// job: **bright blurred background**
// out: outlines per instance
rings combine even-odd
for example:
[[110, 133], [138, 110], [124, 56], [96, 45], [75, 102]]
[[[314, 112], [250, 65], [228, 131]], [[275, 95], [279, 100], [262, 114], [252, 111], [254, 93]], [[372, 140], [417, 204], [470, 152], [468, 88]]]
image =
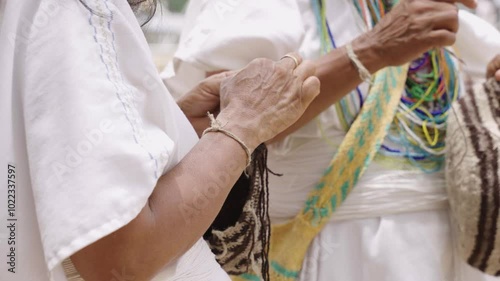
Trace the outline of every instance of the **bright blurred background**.
[[171, 60], [177, 47], [182, 30], [185, 18], [184, 15], [189, 0], [159, 0], [159, 5], [155, 15], [149, 23], [143, 27], [148, 41], [154, 57], [155, 63], [160, 71], [162, 70], [167, 63]]
[[[146, 36], [152, 50], [155, 62], [159, 70], [162, 70], [167, 63], [172, 59], [178, 44], [180, 35], [185, 19], [184, 14], [189, 0], [158, 0], [160, 3], [156, 14], [151, 21], [144, 28]], [[479, 16], [499, 28], [500, 28], [500, 0], [478, 0], [478, 7], [474, 12]], [[199, 0], [191, 0], [194, 1], [201, 1]]]

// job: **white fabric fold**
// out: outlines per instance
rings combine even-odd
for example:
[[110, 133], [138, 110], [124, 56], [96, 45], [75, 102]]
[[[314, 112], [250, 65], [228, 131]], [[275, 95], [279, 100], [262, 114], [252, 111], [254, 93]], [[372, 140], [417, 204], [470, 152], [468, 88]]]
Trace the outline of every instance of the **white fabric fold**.
[[[194, 24], [187, 25], [182, 34], [178, 50], [173, 61], [162, 74], [164, 81], [170, 81], [167, 85], [175, 97], [184, 94], [194, 85], [192, 80], [205, 78], [205, 72], [244, 68], [253, 58], [264, 57], [277, 60], [287, 53], [297, 50], [304, 36], [303, 25], [296, 1], [292, 0], [262, 0], [246, 1], [242, 0], [218, 1], [201, 0], [199, 1], [191, 1], [187, 14], [190, 19]], [[174, 76], [190, 77], [194, 79], [182, 79], [181, 83], [177, 83], [178, 79], [168, 79]], [[278, 15], [273, 11], [279, 11]]]
[[482, 19], [466, 11], [461, 10], [459, 13], [459, 29], [456, 37], [455, 50], [457, 50], [457, 54], [465, 63], [464, 69], [476, 78], [484, 78], [486, 66], [494, 56], [500, 53], [500, 32], [493, 26]]
[[[17, 166], [18, 190], [18, 234], [16, 250], [18, 267], [17, 280], [66, 280], [61, 270], [61, 262], [76, 252], [129, 223], [144, 207], [160, 176], [174, 167], [199, 140], [194, 130], [164, 86], [153, 63], [147, 43], [136, 19], [126, 0], [85, 0], [87, 7], [76, 0], [32, 0], [28, 1], [7, 1], [0, 28], [0, 82], [0, 112], [5, 118], [0, 119], [1, 128], [8, 143], [0, 147], [2, 168], [9, 162]], [[206, 276], [205, 280], [228, 280], [204, 241], [200, 240], [190, 251], [189, 255], [167, 266], [161, 280], [192, 280], [190, 276]], [[8, 272], [1, 266], [0, 280], [12, 280], [12, 275], [4, 277]], [[1, 237], [8, 237], [7, 229], [3, 226], [0, 230]], [[0, 205], [2, 210], [7, 210], [6, 201], [2, 199]], [[0, 245], [2, 253], [7, 253], [6, 242]], [[204, 265], [197, 268], [190, 268], [191, 264]]]

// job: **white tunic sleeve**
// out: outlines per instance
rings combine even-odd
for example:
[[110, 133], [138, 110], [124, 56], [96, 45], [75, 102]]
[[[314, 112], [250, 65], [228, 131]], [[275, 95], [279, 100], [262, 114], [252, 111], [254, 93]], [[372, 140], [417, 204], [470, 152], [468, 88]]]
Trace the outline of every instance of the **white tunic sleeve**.
[[168, 65], [162, 75], [165, 82], [174, 96], [182, 95], [196, 82], [205, 77], [205, 72], [221, 70], [232, 70], [242, 68], [255, 58], [262, 57], [277, 60], [287, 53], [298, 50], [305, 34], [300, 11], [296, 0], [260, 0], [246, 1], [242, 0], [216, 1], [202, 0], [198, 1], [191, 1], [187, 11], [188, 23], [182, 34], [180, 45], [172, 64]]
[[[52, 270], [73, 253], [129, 223], [144, 207], [160, 176], [179, 161], [197, 141], [196, 134], [167, 91], [157, 73], [144, 37], [130, 8], [125, 0], [86, 0], [87, 8], [78, 1], [40, 0], [34, 15], [21, 14], [20, 25], [25, 17], [29, 23], [44, 20], [43, 24], [28, 26], [26, 34], [18, 34], [19, 52], [14, 58], [23, 71], [16, 76], [20, 86], [15, 88], [22, 98], [22, 107], [31, 181], [40, 233], [48, 269]], [[22, 44], [22, 39], [26, 39], [29, 44]]]

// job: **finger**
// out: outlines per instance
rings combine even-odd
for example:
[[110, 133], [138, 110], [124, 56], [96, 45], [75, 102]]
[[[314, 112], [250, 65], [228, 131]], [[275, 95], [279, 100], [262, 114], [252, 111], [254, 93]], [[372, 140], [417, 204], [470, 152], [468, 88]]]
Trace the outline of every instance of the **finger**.
[[496, 81], [499, 81], [500, 83], [500, 70], [497, 70], [495, 73], [495, 77]]
[[315, 74], [316, 70], [316, 66], [312, 61], [306, 60], [305, 60], [294, 70], [294, 74], [302, 81], [306, 80], [309, 77]]
[[309, 106], [310, 103], [317, 97], [320, 92], [320, 80], [315, 76], [310, 76], [303, 82], [301, 91], [302, 97], [301, 97], [305, 107]]
[[471, 9], [475, 9], [477, 6], [477, 0], [459, 0], [456, 2], [461, 3], [465, 6]]
[[214, 81], [221, 81], [227, 78], [233, 77], [237, 72], [238, 74], [238, 70], [233, 70], [231, 71], [227, 71], [219, 72], [211, 75], [206, 79], [214, 79]]
[[433, 19], [432, 19], [434, 30], [444, 29], [454, 33], [458, 31], [459, 26], [458, 15], [458, 11], [457, 6], [444, 3], [438, 3], [444, 5], [445, 5], [440, 11], [432, 14]]
[[205, 72], [205, 78], [207, 78], [214, 75], [222, 73], [228, 71], [226, 70], [216, 70], [218, 71], [213, 71]]
[[207, 93], [214, 94], [218, 95], [220, 91], [221, 83], [226, 79], [233, 77], [238, 71], [234, 70], [236, 71], [226, 71], [215, 74], [212, 75], [202, 81], [199, 86], [201, 90]]
[[450, 3], [453, 4], [460, 3], [469, 8], [474, 9], [477, 7], [477, 0], [435, 0], [433, 1], [440, 2]]
[[445, 47], [450, 46], [454, 44], [456, 40], [456, 34], [447, 30], [442, 29], [440, 30], [434, 30], [429, 33], [428, 38], [430, 45], [431, 45], [436, 48], [441, 47]]
[[487, 73], [486, 77], [489, 78], [494, 76], [498, 69], [499, 71], [500, 67], [500, 55], [496, 55], [494, 59], [490, 61], [490, 62], [487, 67]]
[[488, 79], [494, 76], [497, 70], [493, 67], [492, 63], [490, 63], [487, 68], [486, 78]]
[[[284, 67], [284, 68], [293, 70], [294, 69], [301, 65], [301, 64], [303, 60], [301, 56], [297, 53], [294, 52], [290, 53], [289, 53], [278, 61], [277, 64], [278, 65]], [[293, 59], [294, 57], [296, 60], [296, 61]]]

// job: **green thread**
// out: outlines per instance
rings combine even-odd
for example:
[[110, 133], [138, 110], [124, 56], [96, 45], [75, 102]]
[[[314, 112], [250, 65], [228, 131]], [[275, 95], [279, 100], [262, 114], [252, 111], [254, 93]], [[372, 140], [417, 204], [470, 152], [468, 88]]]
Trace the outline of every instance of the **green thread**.
[[349, 162], [352, 162], [354, 158], [354, 148], [350, 148], [348, 152]]
[[346, 200], [344, 199], [348, 196], [347, 195], [349, 188], [349, 181], [345, 181], [341, 188], [342, 196], [342, 200]]
[[373, 133], [374, 129], [374, 126], [372, 120], [369, 120], [369, 122], [367, 126], [369, 133]]
[[325, 176], [332, 172], [333, 169], [333, 165], [330, 165], [325, 171], [323, 175], [324, 176]]
[[364, 134], [364, 130], [362, 128], [358, 128], [358, 130], [356, 132], [356, 137], [359, 138], [363, 136]]
[[312, 225], [315, 226], [319, 225], [319, 224], [321, 220], [320, 212], [318, 208], [319, 207], [314, 207], [313, 210], [313, 218]]
[[271, 261], [271, 267], [280, 275], [284, 276], [288, 278], [292, 278], [294, 279], [298, 278], [299, 274], [299, 271], [297, 271], [289, 270], [279, 264], [275, 261]]
[[359, 146], [361, 147], [365, 145], [365, 141], [364, 136], [361, 136], [359, 139]]
[[336, 209], [337, 205], [337, 195], [333, 195], [330, 200], [331, 202], [330, 201], [332, 211], [333, 213]]
[[304, 210], [304, 213], [306, 213], [311, 209], [313, 209], [314, 205], [318, 202], [319, 198], [318, 196], [314, 196], [310, 198], [306, 201], [306, 206]]
[[326, 217], [329, 215], [329, 209], [324, 207], [321, 207], [323, 208], [319, 208], [321, 209], [319, 210], [321, 218], [325, 218]]
[[320, 182], [316, 185], [315, 189], [316, 187], [316, 190], [319, 190], [324, 188], [325, 184], [325, 182]]
[[359, 179], [361, 171], [361, 168], [359, 167], [357, 168], [356, 169], [354, 175], [353, 181], [353, 185], [354, 187], [357, 183]]

